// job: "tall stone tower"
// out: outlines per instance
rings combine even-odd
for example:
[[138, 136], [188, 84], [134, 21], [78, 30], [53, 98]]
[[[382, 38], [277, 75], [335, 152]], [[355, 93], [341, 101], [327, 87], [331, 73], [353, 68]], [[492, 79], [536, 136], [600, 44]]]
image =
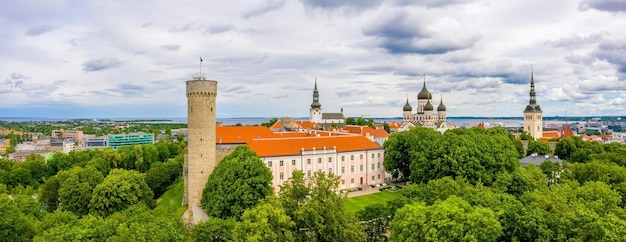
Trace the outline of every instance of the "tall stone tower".
[[321, 105], [319, 101], [319, 93], [317, 87], [317, 82], [315, 79], [315, 85], [313, 93], [313, 101], [310, 107], [310, 120], [311, 122], [320, 123], [322, 122], [322, 114]]
[[530, 96], [529, 103], [524, 111], [524, 131], [530, 134], [534, 139], [540, 139], [543, 135], [542, 111], [539, 105], [537, 105], [533, 74], [532, 67], [531, 68]]
[[200, 208], [200, 204], [202, 196], [202, 192], [209, 176], [217, 165], [216, 156], [216, 107], [217, 81], [207, 80], [202, 77], [197, 77], [192, 80], [186, 82], [186, 94], [188, 101], [188, 144], [185, 157], [184, 174], [185, 192], [183, 203], [187, 202], [188, 208], [185, 214], [187, 221], [193, 221], [194, 224], [203, 219], [202, 216], [206, 216]]

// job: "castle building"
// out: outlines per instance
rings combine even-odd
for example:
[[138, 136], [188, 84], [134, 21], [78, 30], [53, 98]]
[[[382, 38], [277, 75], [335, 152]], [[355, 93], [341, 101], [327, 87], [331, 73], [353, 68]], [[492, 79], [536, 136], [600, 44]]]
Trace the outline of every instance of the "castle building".
[[340, 176], [340, 189], [354, 189], [371, 185], [377, 185], [385, 183], [385, 172], [383, 164], [385, 150], [381, 145], [371, 141], [365, 136], [352, 134], [323, 136], [283, 138], [270, 138], [254, 139], [247, 144], [250, 149], [254, 150], [271, 171], [273, 175], [272, 185], [278, 193], [280, 186], [292, 176], [293, 171], [302, 170], [307, 178], [311, 177], [315, 171], [322, 171]]
[[323, 113], [322, 110], [321, 105], [319, 101], [319, 93], [317, 87], [317, 80], [315, 80], [315, 85], [313, 93], [313, 101], [310, 107], [310, 121], [318, 124], [325, 128], [332, 126], [333, 124], [343, 128], [345, 122], [343, 114], [343, 107], [340, 113]]
[[202, 194], [209, 176], [217, 165], [216, 152], [216, 107], [217, 81], [207, 80], [200, 76], [192, 80], [186, 82], [186, 94], [188, 101], [188, 143], [185, 155], [183, 168], [184, 188], [183, 205], [188, 205], [188, 209], [185, 213], [184, 217], [186, 221], [190, 221], [195, 224], [199, 221], [207, 219], [206, 214], [200, 209]]
[[523, 113], [524, 115], [524, 119], [523, 123], [524, 127], [524, 131], [531, 135], [535, 139], [540, 139], [543, 135], [542, 111], [536, 100], [536, 94], [535, 90], [533, 73], [531, 67], [530, 95], [529, 103], [526, 107]]
[[409, 103], [408, 96], [406, 102], [403, 108], [403, 121], [398, 131], [408, 130], [414, 127], [422, 126], [435, 129], [441, 132], [445, 132], [445, 130], [449, 129], [446, 117], [446, 108], [441, 98], [435, 114], [434, 107], [431, 101], [432, 96], [426, 87], [426, 79], [424, 74], [423, 89], [417, 94], [417, 104], [415, 113], [412, 112], [413, 108]]

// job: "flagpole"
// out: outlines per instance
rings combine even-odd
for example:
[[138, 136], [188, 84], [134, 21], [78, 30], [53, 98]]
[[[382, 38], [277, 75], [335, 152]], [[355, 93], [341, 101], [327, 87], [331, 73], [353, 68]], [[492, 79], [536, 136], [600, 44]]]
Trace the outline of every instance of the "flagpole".
[[200, 55], [200, 62], [199, 66], [200, 70], [200, 76], [199, 76], [201, 79], [202, 75], [202, 68], [201, 70], [202, 59]]

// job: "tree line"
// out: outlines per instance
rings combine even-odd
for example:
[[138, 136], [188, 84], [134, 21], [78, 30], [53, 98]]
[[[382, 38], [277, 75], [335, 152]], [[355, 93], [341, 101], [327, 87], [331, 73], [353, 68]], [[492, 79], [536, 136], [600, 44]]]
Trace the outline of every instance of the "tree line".
[[67, 153], [56, 152], [47, 162], [42, 156], [31, 155], [22, 163], [0, 159], [0, 237], [9, 241], [33, 240], [40, 241], [51, 241], [102, 240], [117, 241], [132, 238], [151, 240], [162, 240], [179, 241], [187, 238], [187, 231], [181, 219], [176, 217], [152, 217], [151, 210], [155, 205], [155, 198], [159, 197], [173, 182], [180, 178], [182, 171], [184, 142], [159, 142], [149, 145], [120, 147], [117, 151], [111, 149], [74, 151]]

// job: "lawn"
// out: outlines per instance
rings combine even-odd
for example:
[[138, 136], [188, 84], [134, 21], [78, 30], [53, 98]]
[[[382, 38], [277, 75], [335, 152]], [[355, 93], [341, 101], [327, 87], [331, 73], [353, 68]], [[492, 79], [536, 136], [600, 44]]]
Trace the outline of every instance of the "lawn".
[[158, 217], [168, 215], [173, 215], [181, 217], [187, 208], [186, 206], [181, 206], [182, 202], [182, 198], [184, 193], [184, 183], [182, 178], [175, 183], [171, 185], [168, 189], [161, 197], [157, 199], [157, 203], [156, 207], [153, 211], [153, 214]]
[[346, 213], [356, 214], [356, 212], [362, 210], [367, 206], [373, 204], [380, 203], [384, 203], [396, 197], [402, 196], [399, 191], [392, 192], [388, 191], [383, 191], [381, 192], [375, 193], [367, 195], [349, 198], [344, 201], [344, 205]]

